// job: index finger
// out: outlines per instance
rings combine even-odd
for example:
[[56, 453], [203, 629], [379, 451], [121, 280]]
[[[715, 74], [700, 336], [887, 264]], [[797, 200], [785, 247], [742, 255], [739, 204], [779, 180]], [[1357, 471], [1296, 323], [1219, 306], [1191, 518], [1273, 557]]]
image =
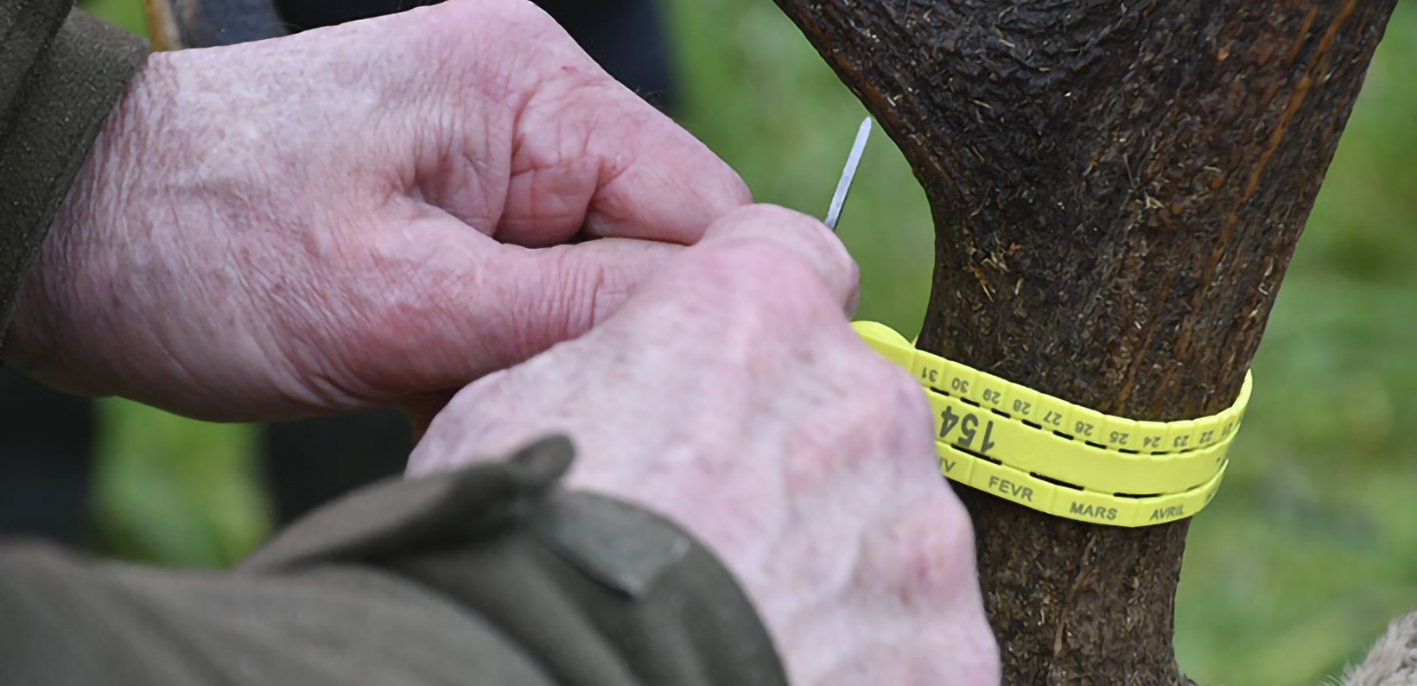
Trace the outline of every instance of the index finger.
[[568, 45], [545, 49], [536, 68], [547, 77], [538, 80], [515, 118], [509, 187], [496, 234], [499, 240], [532, 247], [558, 244], [584, 229], [597, 236], [645, 239], [684, 244], [696, 243], [710, 224], [733, 210], [751, 202], [751, 195], [738, 174], [690, 133], [609, 76], [562, 33]]

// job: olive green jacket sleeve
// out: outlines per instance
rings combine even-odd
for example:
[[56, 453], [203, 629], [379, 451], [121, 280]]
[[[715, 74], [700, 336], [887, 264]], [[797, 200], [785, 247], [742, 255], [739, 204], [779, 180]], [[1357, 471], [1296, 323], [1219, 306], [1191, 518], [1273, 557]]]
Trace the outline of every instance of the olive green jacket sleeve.
[[162, 571], [88, 561], [41, 547], [0, 544], [0, 684], [268, 685], [357, 686], [365, 684], [515, 686], [775, 686], [787, 683], [766, 631], [730, 573], [684, 531], [650, 513], [609, 499], [563, 491], [556, 485], [572, 460], [569, 441], [553, 438], [532, 445], [510, 459], [427, 479], [388, 482], [357, 493], [295, 524], [233, 573]]
[[105, 120], [147, 52], [144, 41], [72, 9], [72, 0], [0, 0], [0, 339], [6, 331], [20, 285], [31, 268], [49, 228]]

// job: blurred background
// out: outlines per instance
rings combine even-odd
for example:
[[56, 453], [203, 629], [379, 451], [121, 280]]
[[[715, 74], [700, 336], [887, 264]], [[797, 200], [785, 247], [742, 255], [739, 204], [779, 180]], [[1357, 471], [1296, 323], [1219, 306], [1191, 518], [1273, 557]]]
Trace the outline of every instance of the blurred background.
[[[1316, 684], [1357, 658], [1392, 618], [1417, 606], [1417, 387], [1417, 178], [1417, 3], [1398, 5], [1284, 285], [1254, 366], [1257, 391], [1221, 494], [1192, 527], [1177, 607], [1177, 656], [1190, 677], [1207, 684]], [[863, 110], [770, 0], [665, 0], [662, 15], [675, 80], [671, 114], [741, 172], [758, 199], [822, 215]], [[115, 556], [177, 566], [220, 567], [234, 563], [268, 534], [273, 512], [253, 456], [256, 432], [249, 426], [196, 423], [118, 399], [98, 403], [99, 465], [87, 536], [92, 547]], [[911, 333], [918, 330], [929, 286], [932, 234], [924, 196], [899, 153], [883, 135], [869, 147], [842, 223], [841, 236], [862, 266], [862, 315]], [[142, 33], [141, 0], [95, 0], [87, 8], [119, 26]], [[329, 454], [329, 469], [340, 469], [340, 454]]]

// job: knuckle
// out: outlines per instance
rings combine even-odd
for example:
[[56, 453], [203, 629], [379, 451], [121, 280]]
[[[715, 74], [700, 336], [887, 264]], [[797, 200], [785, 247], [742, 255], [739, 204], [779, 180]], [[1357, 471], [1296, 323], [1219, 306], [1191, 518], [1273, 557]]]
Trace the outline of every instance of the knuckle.
[[477, 14], [482, 21], [494, 21], [532, 31], [558, 32], [559, 26], [549, 14], [530, 0], [458, 0], [445, 6]]
[[732, 251], [737, 259], [742, 261], [744, 276], [748, 279], [748, 284], [758, 290], [769, 289], [771, 293], [779, 293], [791, 296], [800, 296], [814, 293], [821, 290], [822, 281], [811, 262], [798, 253], [766, 241], [753, 241], [745, 243]]
[[794, 251], [768, 241], [744, 240], [704, 246], [693, 252], [690, 269], [701, 273], [702, 281], [713, 284], [719, 298], [737, 307], [798, 321], [820, 312], [824, 303], [831, 312], [836, 310], [825, 283], [809, 260]]
[[755, 239], [778, 244], [800, 254], [819, 271], [821, 278], [843, 296], [854, 297], [859, 278], [858, 266], [843, 245], [831, 231], [815, 218], [774, 205], [759, 204], [742, 207], [724, 217], [709, 233], [721, 239], [732, 238]]
[[736, 210], [725, 218], [726, 226], [733, 228], [766, 226], [778, 231], [802, 231], [815, 236], [814, 228], [826, 229], [814, 219], [801, 213], [776, 205], [763, 203], [748, 205]]
[[453, 0], [431, 6], [423, 19], [423, 30], [416, 33], [420, 50], [431, 50], [441, 63], [439, 72], [459, 83], [475, 86], [476, 90], [514, 100], [524, 97], [551, 82], [586, 80], [609, 80], [553, 17], [531, 0]]

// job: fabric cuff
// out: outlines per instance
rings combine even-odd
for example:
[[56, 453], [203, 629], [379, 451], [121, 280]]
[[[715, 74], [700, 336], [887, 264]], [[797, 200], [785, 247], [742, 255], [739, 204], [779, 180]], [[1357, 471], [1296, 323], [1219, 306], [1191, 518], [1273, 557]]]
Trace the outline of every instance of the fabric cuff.
[[8, 79], [16, 86], [0, 114], [0, 337], [8, 328], [18, 293], [68, 192], [110, 112], [123, 93], [129, 79], [141, 65], [147, 52], [144, 40], [99, 21], [78, 10], [72, 10], [46, 47], [42, 36], [45, 26], [30, 26], [24, 33], [35, 46], [25, 75]]

